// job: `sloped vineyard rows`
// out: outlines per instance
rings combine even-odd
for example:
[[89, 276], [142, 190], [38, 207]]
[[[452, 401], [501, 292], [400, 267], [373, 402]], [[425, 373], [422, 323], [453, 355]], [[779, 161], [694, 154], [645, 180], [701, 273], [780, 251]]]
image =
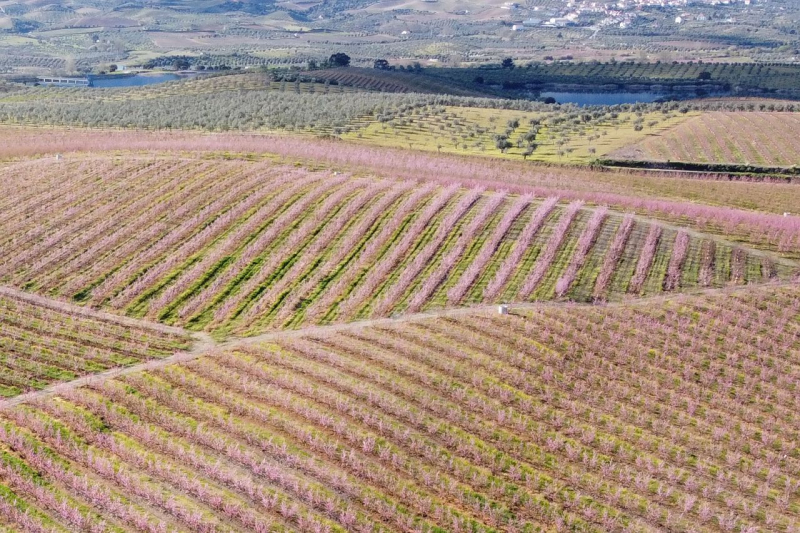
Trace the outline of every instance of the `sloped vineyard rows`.
[[[645, 305], [544, 307], [507, 316], [480, 314], [288, 338], [272, 345], [243, 347], [181, 365], [120, 377], [0, 414], [0, 516], [13, 525], [31, 530], [214, 531], [218, 529], [336, 531], [693, 531], [796, 531], [800, 498], [798, 387], [800, 376], [800, 293], [795, 286], [766, 286]], [[616, 235], [629, 235], [630, 222], [622, 222]]]
[[164, 330], [156, 325], [123, 323], [120, 319], [64, 304], [49, 304], [31, 296], [0, 288], [0, 396], [8, 397], [43, 388], [55, 382], [68, 381], [84, 375], [96, 373], [116, 367], [132, 365], [146, 360], [165, 357], [178, 350], [189, 348], [189, 338], [181, 332]]
[[[626, 231], [651, 232], [649, 240], [626, 239], [611, 246], [611, 235], [620, 222], [620, 215], [586, 208], [580, 201], [561, 207], [556, 197], [545, 200], [456, 187], [423, 186], [412, 191], [410, 184], [242, 161], [165, 160], [133, 157], [125, 160], [107, 159], [25, 163], [42, 170], [36, 187], [11, 192], [27, 172], [7, 173], [9, 195], [2, 201], [0, 283], [196, 329], [242, 334], [306, 323], [339, 321], [485, 301], [565, 298], [583, 301], [702, 285], [698, 267], [704, 241], [681, 233], [683, 251], [680, 255], [659, 244], [676, 240], [674, 230], [664, 229], [660, 240], [651, 238], [662, 227], [639, 221]], [[717, 285], [750, 283], [787, 274], [790, 267], [727, 245], [717, 245], [713, 272], [702, 273]], [[639, 256], [632, 278], [613, 277], [620, 256]], [[615, 256], [607, 265], [602, 259], [610, 249]]]
[[[0, 154], [10, 157], [78, 151], [155, 150], [249, 154], [267, 152], [295, 160], [314, 160], [333, 167], [366, 169], [379, 175], [409, 180], [448, 184], [454, 180], [467, 186], [542, 196], [558, 195], [565, 200], [582, 200], [597, 205], [610, 205], [622, 210], [665, 219], [701, 232], [721, 235], [747, 245], [797, 258], [800, 251], [800, 216], [783, 216], [784, 211], [794, 213], [798, 200], [797, 187], [791, 184], [768, 182], [735, 182], [700, 179], [663, 179], [667, 174], [620, 172], [609, 173], [583, 169], [548, 167], [544, 169], [516, 163], [428, 154], [418, 151], [370, 147], [322, 139], [307, 145], [290, 136], [227, 134], [206, 135], [194, 132], [144, 132], [14, 128], [0, 128]], [[3, 175], [18, 174], [23, 166], [10, 165], [0, 170]], [[40, 182], [28, 183], [28, 187], [38, 187]], [[44, 163], [39, 171], [46, 172]]]

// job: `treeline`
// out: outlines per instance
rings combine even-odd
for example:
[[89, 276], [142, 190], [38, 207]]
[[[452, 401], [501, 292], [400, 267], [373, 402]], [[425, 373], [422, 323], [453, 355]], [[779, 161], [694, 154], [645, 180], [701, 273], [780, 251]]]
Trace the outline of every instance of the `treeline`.
[[536, 62], [523, 65], [490, 65], [476, 68], [426, 69], [424, 75], [452, 80], [457, 83], [466, 84], [471, 83], [501, 85], [508, 89], [534, 88], [551, 84], [569, 84], [598, 86], [603, 85], [628, 85], [632, 84], [655, 85], [678, 88], [689, 85], [708, 84], [748, 92], [784, 92], [788, 94], [797, 94], [800, 87], [800, 65], [775, 63], [730, 63], [674, 62], [584, 62], [555, 61], [547, 63]]
[[234, 52], [230, 54], [205, 54], [201, 56], [185, 55], [166, 55], [152, 58], [141, 64], [144, 69], [165, 68], [175, 68], [177, 61], [182, 64], [183, 69], [206, 70], [221, 70], [263, 68], [279, 66], [286, 68], [292, 67], [296, 69], [305, 67], [310, 61], [316, 60], [316, 56], [301, 54], [296, 54], [289, 57], [262, 57], [247, 53]]

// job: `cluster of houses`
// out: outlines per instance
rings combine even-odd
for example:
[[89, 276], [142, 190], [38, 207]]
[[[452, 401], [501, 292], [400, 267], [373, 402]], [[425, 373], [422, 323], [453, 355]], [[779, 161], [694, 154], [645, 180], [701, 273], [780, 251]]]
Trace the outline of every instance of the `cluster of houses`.
[[[557, 16], [537, 18], [534, 17], [516, 22], [512, 26], [513, 31], [522, 31], [531, 27], [538, 26], [561, 27], [591, 23], [595, 28], [608, 27], [615, 27], [626, 28], [632, 25], [639, 16], [638, 12], [647, 7], [671, 7], [681, 9], [685, 9], [693, 5], [704, 6], [727, 5], [736, 4], [749, 5], [757, 0], [618, 0], [614, 2], [600, 2], [585, 0], [569, 0]], [[707, 15], [703, 13], [697, 13], [681, 12], [675, 19], [675, 24], [680, 24], [689, 20], [702, 21], [707, 20]], [[506, 2], [500, 8], [513, 11], [521, 8], [516, 2]], [[540, 10], [536, 6], [535, 11]]]
[[[534, 26], [561, 27], [579, 25], [582, 18], [591, 18], [595, 21], [599, 14], [602, 18], [599, 22], [593, 22], [599, 26], [605, 26], [616, 24], [626, 28], [637, 16], [634, 12], [626, 12], [626, 4], [632, 0], [621, 0], [617, 3], [593, 2], [577, 2], [573, 1], [567, 2], [563, 11], [556, 16], [538, 18], [534, 17], [516, 23], [511, 27], [517, 32]], [[516, 9], [517, 5], [513, 3], [507, 3], [501, 6], [505, 9]]]

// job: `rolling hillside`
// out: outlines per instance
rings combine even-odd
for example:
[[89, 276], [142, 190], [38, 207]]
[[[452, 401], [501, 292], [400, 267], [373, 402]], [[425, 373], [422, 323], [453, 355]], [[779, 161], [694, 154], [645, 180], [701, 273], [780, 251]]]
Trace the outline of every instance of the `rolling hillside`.
[[[781, 259], [707, 236], [575, 201], [561, 202], [557, 196], [514, 195], [495, 190], [356, 177], [335, 172], [261, 162], [131, 156], [123, 158], [95, 157], [24, 162], [6, 167], [0, 227], [0, 283], [130, 315], [227, 335], [248, 335], [271, 329], [350, 320], [484, 302], [509, 302], [558, 299], [579, 301], [610, 300], [697, 288], [761, 282], [790, 275], [795, 267]], [[39, 176], [33, 183], [27, 182], [34, 168]]]
[[0, 0], [0, 533], [800, 533], [800, 105], [798, 0], [655, 2], [412, 0]]
[[109, 380], [4, 411], [0, 416], [0, 513], [16, 527], [27, 530], [286, 531], [793, 531], [800, 525], [800, 462], [797, 389], [800, 354], [800, 294], [796, 287], [776, 286], [616, 306], [541, 306], [502, 316], [480, 312], [286, 336], [264, 345], [242, 345], [184, 364]]

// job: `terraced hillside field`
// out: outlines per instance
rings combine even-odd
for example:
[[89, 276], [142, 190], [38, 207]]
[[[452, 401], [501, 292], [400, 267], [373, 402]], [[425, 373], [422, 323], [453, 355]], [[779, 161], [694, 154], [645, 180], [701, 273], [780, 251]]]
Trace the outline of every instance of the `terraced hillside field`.
[[473, 313], [284, 337], [269, 345], [245, 345], [182, 365], [120, 377], [2, 412], [0, 421], [0, 515], [11, 528], [35, 531], [439, 531], [717, 532], [797, 531], [800, 521], [800, 293], [796, 284], [618, 306], [541, 306], [507, 316]]
[[759, 112], [706, 112], [692, 118], [672, 128], [616, 152], [616, 156], [633, 159], [711, 163], [728, 163], [764, 166], [790, 166], [800, 164], [800, 114], [794, 113]]
[[187, 335], [177, 330], [143, 322], [135, 322], [77, 307], [63, 304], [0, 287], [0, 396], [7, 397], [45, 388], [53, 383], [72, 380], [84, 375], [98, 373], [112, 368], [128, 366], [151, 359], [164, 358], [179, 350], [188, 348], [191, 342]]
[[344, 321], [474, 303], [560, 299], [591, 301], [672, 292], [690, 288], [761, 282], [791, 274], [794, 265], [725, 242], [582, 203], [442, 185], [363, 178], [261, 162], [131, 156], [126, 158], [98, 157], [20, 162], [6, 167], [0, 185], [0, 283], [134, 316], [223, 334], [251, 334], [275, 328]]

